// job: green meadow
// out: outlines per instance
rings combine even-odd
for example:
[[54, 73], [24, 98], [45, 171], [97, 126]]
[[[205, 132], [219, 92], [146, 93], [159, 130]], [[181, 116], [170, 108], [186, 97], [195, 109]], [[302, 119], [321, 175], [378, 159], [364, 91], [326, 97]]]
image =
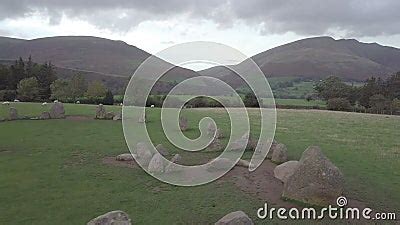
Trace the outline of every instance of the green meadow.
[[[95, 105], [64, 104], [67, 116], [84, 116], [59, 120], [24, 120], [0, 122], [0, 224], [84, 224], [93, 218], [108, 211], [119, 209], [128, 213], [136, 224], [212, 224], [229, 212], [243, 210], [257, 223], [256, 210], [269, 199], [258, 199], [254, 195], [242, 192], [230, 181], [214, 182], [196, 187], [179, 187], [163, 183], [150, 176], [141, 169], [124, 167], [103, 163], [104, 157], [112, 157], [128, 151], [123, 134], [121, 121], [94, 120]], [[398, 211], [400, 207], [400, 117], [379, 115], [312, 110], [291, 110], [279, 109], [277, 113], [276, 139], [287, 146], [290, 160], [298, 160], [303, 151], [310, 145], [319, 145], [324, 153], [344, 174], [346, 182], [346, 197], [361, 201], [375, 210], [388, 211]], [[189, 120], [190, 129], [185, 134], [190, 137], [196, 137], [199, 133], [197, 126], [199, 120], [208, 115], [216, 120], [219, 127], [228, 132], [229, 119], [223, 109], [184, 109], [184, 114]], [[178, 151], [164, 136], [161, 129], [159, 108], [150, 108], [146, 110], [149, 115], [148, 131], [155, 144], [161, 143], [172, 152]], [[10, 103], [17, 108], [20, 115], [37, 116], [50, 107], [35, 103]], [[189, 163], [203, 160], [209, 157], [210, 153], [185, 153], [182, 158]], [[257, 111], [249, 108], [251, 125], [254, 129], [253, 136], [257, 136], [259, 125]], [[7, 118], [9, 106], [0, 105], [0, 118]], [[108, 106], [107, 110], [117, 112], [121, 110], [121, 106]], [[244, 158], [250, 158], [253, 152], [246, 152]]]

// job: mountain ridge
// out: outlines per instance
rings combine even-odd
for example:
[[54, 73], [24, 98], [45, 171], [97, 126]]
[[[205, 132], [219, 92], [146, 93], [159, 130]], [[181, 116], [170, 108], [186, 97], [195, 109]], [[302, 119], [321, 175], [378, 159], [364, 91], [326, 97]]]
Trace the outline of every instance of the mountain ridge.
[[[333, 37], [314, 37], [299, 40], [279, 46], [257, 54], [251, 57], [264, 73], [268, 77], [273, 77], [292, 76], [319, 79], [332, 75], [338, 76], [346, 80], [362, 81], [371, 76], [386, 77], [393, 73], [400, 71], [400, 49], [388, 46], [383, 46], [376, 43], [366, 43], [360, 42], [354, 39], [341, 39], [335, 40]], [[200, 74], [218, 77], [226, 80], [234, 75], [232, 72], [221, 67], [205, 69], [199, 72]], [[233, 65], [233, 68], [237, 68], [246, 63], [240, 63], [237, 65]]]
[[[259, 53], [251, 57], [265, 74], [269, 77], [278, 77], [289, 76], [319, 79], [332, 75], [336, 75], [346, 80], [362, 81], [371, 76], [385, 77], [400, 70], [400, 49], [375, 43], [366, 43], [360, 42], [355, 39], [336, 39], [326, 36], [303, 39], [288, 43]], [[0, 59], [16, 59], [20, 57], [26, 58], [31, 55], [34, 61], [40, 63], [50, 61], [57, 67], [79, 72], [97, 73], [105, 77], [109, 75], [115, 79], [119, 76], [123, 79], [129, 78], [140, 64], [152, 54], [137, 47], [118, 40], [113, 40], [90, 36], [56, 36], [27, 40], [15, 38], [0, 37]], [[164, 81], [180, 81], [200, 74], [219, 78], [230, 83], [235, 83], [239, 82], [234, 73], [221, 65], [197, 72], [176, 66], [163, 77]], [[240, 63], [232, 67], [240, 67], [244, 63]], [[169, 63], [164, 61], [160, 59], [160, 63]]]

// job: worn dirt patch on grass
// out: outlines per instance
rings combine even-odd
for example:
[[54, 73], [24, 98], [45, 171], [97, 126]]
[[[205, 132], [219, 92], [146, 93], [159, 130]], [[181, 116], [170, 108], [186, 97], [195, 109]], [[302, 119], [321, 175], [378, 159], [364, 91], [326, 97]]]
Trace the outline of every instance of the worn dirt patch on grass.
[[80, 116], [76, 115], [74, 116], [66, 116], [66, 120], [75, 121], [84, 121], [89, 120], [93, 120], [95, 119], [89, 116]]
[[117, 161], [115, 157], [109, 156], [102, 159], [103, 164], [115, 166], [131, 168], [139, 168], [139, 165], [134, 160], [132, 161]]

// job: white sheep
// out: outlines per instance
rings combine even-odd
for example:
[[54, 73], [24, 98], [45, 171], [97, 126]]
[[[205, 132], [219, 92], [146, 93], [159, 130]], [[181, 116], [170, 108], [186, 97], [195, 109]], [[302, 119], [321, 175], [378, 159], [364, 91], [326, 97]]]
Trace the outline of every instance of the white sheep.
[[15, 98], [14, 102], [20, 102], [20, 100], [16, 99]]
[[154, 108], [156, 106], [152, 105], [151, 104], [151, 108]]
[[6, 101], [7, 102], [3, 102], [2, 105], [10, 105], [10, 102]]
[[80, 104], [80, 101], [76, 101], [76, 104]]
[[123, 106], [123, 103], [120, 103], [120, 106]]
[[58, 100], [54, 100], [54, 103], [58, 103], [59, 101]]
[[41, 105], [44, 107], [45, 106], [47, 106], [47, 102], [43, 102]]

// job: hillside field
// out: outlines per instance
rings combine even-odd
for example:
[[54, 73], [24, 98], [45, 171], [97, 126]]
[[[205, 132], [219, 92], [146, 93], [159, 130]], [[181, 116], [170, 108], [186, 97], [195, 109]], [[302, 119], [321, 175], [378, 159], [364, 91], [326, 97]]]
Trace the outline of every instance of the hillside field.
[[[104, 163], [105, 157], [112, 157], [128, 151], [123, 135], [121, 121], [94, 120], [95, 105], [87, 105], [65, 104], [66, 114], [71, 117], [61, 120], [25, 120], [0, 122], [0, 224], [84, 224], [93, 218], [108, 211], [119, 209], [128, 213], [137, 224], [212, 224], [229, 212], [243, 210], [257, 223], [256, 210], [269, 200], [261, 199], [250, 193], [241, 192], [229, 179], [225, 179], [196, 187], [177, 187], [163, 183], [145, 173], [142, 169], [111, 165]], [[301, 154], [308, 146], [317, 145], [321, 147], [324, 153], [344, 174], [346, 182], [346, 197], [361, 201], [373, 209], [385, 211], [398, 211], [400, 207], [400, 117], [379, 115], [337, 112], [317, 110], [297, 110], [279, 109], [276, 133], [276, 139], [287, 146], [290, 160], [298, 160]], [[200, 134], [196, 126], [201, 118], [208, 116], [214, 118], [222, 129], [227, 133], [229, 119], [223, 109], [216, 108], [212, 109], [185, 109], [183, 113], [189, 120], [190, 129], [185, 133], [192, 138]], [[148, 108], [149, 117], [148, 130], [155, 144], [161, 143], [172, 152], [178, 152], [166, 139], [161, 129], [158, 108]], [[36, 116], [51, 107], [35, 103], [11, 103], [11, 106], [16, 107], [21, 115]], [[185, 153], [182, 159], [188, 162], [199, 161], [210, 156], [206, 153]], [[249, 109], [251, 123], [255, 130], [253, 136], [257, 135], [258, 115], [254, 109]], [[0, 118], [7, 118], [8, 106], [0, 105]], [[117, 112], [121, 110], [121, 106], [108, 106], [107, 110]], [[246, 152], [244, 158], [250, 158], [253, 152]]]

